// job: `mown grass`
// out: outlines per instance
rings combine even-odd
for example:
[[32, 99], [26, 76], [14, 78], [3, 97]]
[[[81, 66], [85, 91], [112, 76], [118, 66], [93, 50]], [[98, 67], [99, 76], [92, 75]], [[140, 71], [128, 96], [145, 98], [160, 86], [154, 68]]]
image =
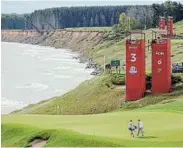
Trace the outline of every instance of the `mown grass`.
[[[182, 93], [183, 89], [183, 85], [179, 84], [175, 91], [170, 94], [157, 95], [152, 97], [149, 96], [139, 101], [135, 101], [130, 104], [129, 108], [134, 109], [129, 111], [117, 111], [110, 113], [103, 114], [83, 115], [32, 115], [20, 114], [2, 115], [2, 146], [28, 146], [33, 139], [37, 138], [48, 139], [46, 146], [73, 146], [95, 147], [134, 146], [141, 146], [139, 147], [148, 146], [158, 147], [167, 146], [173, 146], [182, 147], [182, 140], [183, 128], [182, 124], [183, 120], [182, 116], [183, 110], [183, 97]], [[127, 125], [129, 120], [133, 119], [136, 124], [139, 117], [144, 123], [145, 137], [136, 138], [132, 138], [129, 133]], [[149, 106], [144, 107], [142, 106], [137, 106], [143, 104], [152, 104]], [[106, 76], [108, 84], [110, 83], [107, 76]], [[102, 75], [104, 82], [107, 82]], [[152, 105], [154, 103], [156, 105]]]
[[[180, 107], [174, 107], [174, 113], [171, 114], [172, 110], [167, 110], [165, 112], [164, 108], [170, 107], [175, 105], [175, 102], [168, 102], [165, 104], [159, 104], [159, 107], [156, 105], [139, 109], [132, 111], [114, 112], [112, 113], [88, 115], [21, 115], [2, 115], [2, 146], [26, 146], [36, 137], [49, 140], [46, 146], [90, 146], [90, 147], [94, 146], [98, 147], [103, 146], [142, 146], [182, 146], [182, 140], [183, 128], [182, 124], [183, 120], [182, 115], [180, 111]], [[132, 119], [137, 125], [137, 120], [140, 118], [144, 123], [145, 138], [139, 137], [132, 138], [128, 130], [128, 122]], [[181, 103], [181, 99], [180, 98], [176, 104]]]
[[30, 144], [33, 140], [37, 138], [45, 140], [48, 140], [48, 142], [45, 146], [49, 147], [52, 146], [56, 147], [61, 146], [68, 146], [66, 147], [73, 146], [84, 146], [86, 147], [91, 146], [99, 147], [108, 146], [123, 146], [122, 144], [118, 143], [114, 143], [114, 140], [108, 140], [108, 138], [98, 137], [100, 136], [87, 135], [81, 134], [73, 131], [62, 129], [57, 130], [53, 129], [47, 129], [47, 130], [30, 126], [21, 124], [2, 124], [2, 146], [5, 147], [24, 147], [31, 146]]

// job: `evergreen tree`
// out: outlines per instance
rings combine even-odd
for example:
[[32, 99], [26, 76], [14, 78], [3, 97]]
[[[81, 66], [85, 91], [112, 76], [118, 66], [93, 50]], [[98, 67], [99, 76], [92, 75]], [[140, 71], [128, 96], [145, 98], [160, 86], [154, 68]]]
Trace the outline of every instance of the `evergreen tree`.
[[94, 26], [99, 26], [99, 19], [97, 13], [95, 17], [95, 22]]
[[88, 23], [85, 16], [83, 18], [83, 27], [87, 27], [88, 25]]
[[91, 16], [90, 23], [90, 27], [93, 27], [94, 26], [94, 22], [92, 17]]
[[101, 22], [101, 26], [106, 26], [107, 22], [106, 24], [106, 20], [104, 14], [101, 14], [100, 16]]

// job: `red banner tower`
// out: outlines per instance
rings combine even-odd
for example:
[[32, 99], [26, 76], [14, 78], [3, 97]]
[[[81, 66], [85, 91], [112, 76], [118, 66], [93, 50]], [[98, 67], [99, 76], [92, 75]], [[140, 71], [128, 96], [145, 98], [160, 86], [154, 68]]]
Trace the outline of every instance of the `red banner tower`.
[[152, 43], [152, 87], [151, 89], [152, 93], [167, 93], [171, 91], [171, 42], [169, 38], [166, 38], [162, 39], [154, 39]]
[[161, 17], [160, 15], [159, 20], [159, 28], [160, 30], [164, 30], [165, 28], [165, 17]]
[[168, 37], [172, 37], [174, 33], [173, 32], [173, 17], [169, 16], [167, 21], [167, 25]]
[[[145, 74], [145, 34], [142, 33], [142, 31], [132, 31], [134, 32], [130, 32], [130, 39], [127, 39], [126, 42], [126, 96], [125, 101], [128, 101], [137, 100], [143, 97], [146, 90], [145, 77], [146, 77]], [[131, 34], [141, 34], [141, 39], [135, 39], [131, 38]], [[144, 39], [142, 39], [142, 37], [144, 34]]]
[[[160, 16], [159, 19], [159, 30], [165, 30], [166, 25], [165, 24], [165, 17]], [[165, 37], [167, 36], [164, 34], [160, 34], [160, 36], [164, 38]]]

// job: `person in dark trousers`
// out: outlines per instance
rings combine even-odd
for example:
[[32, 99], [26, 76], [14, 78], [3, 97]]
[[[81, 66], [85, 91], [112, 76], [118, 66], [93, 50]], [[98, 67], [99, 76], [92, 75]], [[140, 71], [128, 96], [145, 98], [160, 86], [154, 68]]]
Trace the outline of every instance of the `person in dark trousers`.
[[131, 137], [132, 135], [134, 138], [135, 126], [134, 124], [131, 119], [128, 125], [128, 127], [131, 133]]
[[138, 137], [141, 132], [142, 136], [144, 136], [143, 131], [143, 123], [139, 118], [138, 123], [138, 131], [137, 135]]
[[163, 40], [158, 36], [156, 40], [156, 43], [159, 44], [163, 42]]

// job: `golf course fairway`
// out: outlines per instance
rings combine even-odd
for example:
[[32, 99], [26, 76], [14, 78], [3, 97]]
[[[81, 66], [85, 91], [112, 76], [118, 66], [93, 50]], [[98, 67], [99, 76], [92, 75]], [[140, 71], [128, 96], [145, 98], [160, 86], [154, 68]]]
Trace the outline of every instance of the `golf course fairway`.
[[[135, 110], [131, 111], [118, 111], [104, 114], [84, 115], [21, 115], [17, 114], [13, 115], [2, 115], [2, 146], [27, 146], [30, 142], [32, 140], [37, 137], [40, 137], [44, 139], [48, 139], [48, 143], [44, 146], [178, 146], [183, 147], [183, 116], [181, 108], [182, 100], [178, 99], [176, 101], [164, 104], [154, 105], [140, 109]], [[134, 138], [130, 136], [130, 133], [128, 129], [128, 122], [132, 119], [136, 125], [139, 118], [144, 122], [144, 137], [139, 136]], [[166, 106], [176, 106], [171, 110], [165, 110]]]

